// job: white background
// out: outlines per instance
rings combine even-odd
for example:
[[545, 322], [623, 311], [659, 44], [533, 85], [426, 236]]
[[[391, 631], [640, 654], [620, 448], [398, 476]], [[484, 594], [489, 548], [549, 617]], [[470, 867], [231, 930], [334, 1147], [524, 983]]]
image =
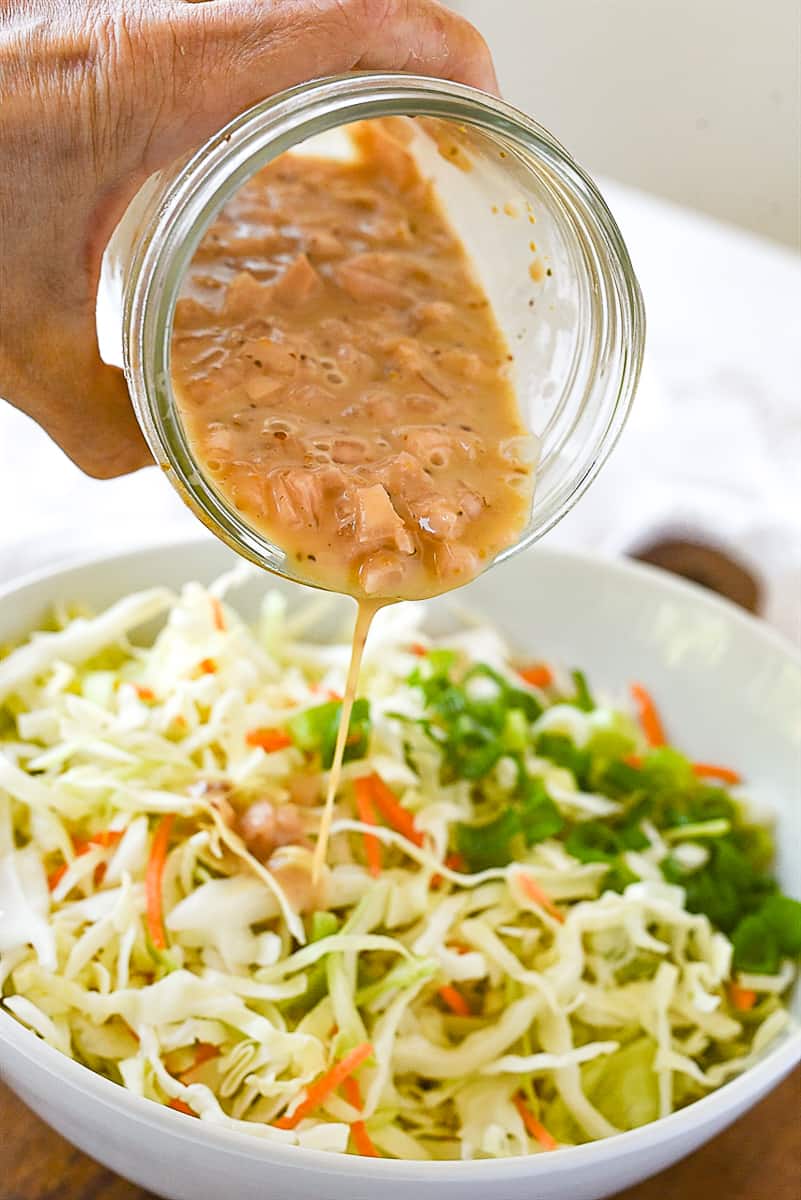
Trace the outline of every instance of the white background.
[[[629, 245], [645, 298], [649, 327], [646, 373], [620, 446], [584, 499], [548, 540], [610, 554], [626, 552], [657, 531], [681, 532], [722, 545], [758, 574], [765, 590], [764, 616], [790, 636], [801, 641], [801, 400], [799, 362], [801, 342], [801, 260], [797, 253], [646, 194], [648, 190], [792, 244], [798, 203], [798, 26], [801, 8], [794, 0], [459, 0], [479, 22], [495, 48], [506, 95], [550, 127], [591, 171], [603, 175], [603, 188]], [[0, 400], [0, 580], [82, 555], [110, 552], [136, 544], [197, 532], [201, 528], [157, 469], [102, 483], [83, 476], [33, 423]], [[616, 177], [643, 190], [634, 191], [609, 182]]]
[[481, 29], [495, 53], [504, 95], [548, 127], [590, 172], [610, 176], [798, 247], [801, 174], [801, 5], [798, 0], [451, 0], [452, 5], [470, 17]]

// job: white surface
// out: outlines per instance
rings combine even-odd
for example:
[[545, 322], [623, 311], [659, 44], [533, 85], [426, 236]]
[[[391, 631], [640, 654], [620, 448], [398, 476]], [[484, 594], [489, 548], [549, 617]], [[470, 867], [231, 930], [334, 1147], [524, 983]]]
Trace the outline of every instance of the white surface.
[[[598, 481], [564, 523], [547, 539], [548, 543], [593, 548], [605, 553], [621, 553], [654, 529], [679, 529], [723, 540], [763, 574], [768, 584], [767, 618], [796, 640], [801, 637], [801, 394], [798, 387], [801, 334], [801, 261], [790, 253], [639, 193], [610, 185], [605, 190], [628, 244], [644, 292], [648, 324], [647, 367], [630, 422], [620, 445]], [[109, 551], [200, 529], [156, 469], [114, 481], [99, 482], [83, 477], [30, 421], [0, 402], [0, 579], [97, 551]]]
[[[442, 1200], [594, 1200], [635, 1183], [691, 1152], [757, 1101], [801, 1056], [801, 1030], [787, 1035], [749, 1072], [684, 1110], [651, 1125], [599, 1143], [524, 1158], [468, 1163], [408, 1163], [355, 1158], [279, 1146], [212, 1126], [145, 1101], [62, 1056], [0, 1012], [0, 1073], [32, 1108], [77, 1145], [119, 1173], [170, 1200], [262, 1200], [266, 1194], [285, 1200], [410, 1200], [435, 1195]], [[801, 807], [797, 803], [801, 730], [801, 660], [765, 627], [704, 593], [645, 567], [603, 562], [541, 549], [521, 555], [472, 585], [462, 597], [499, 624], [514, 643], [585, 666], [591, 678], [622, 694], [630, 679], [646, 680], [657, 697], [671, 736], [693, 756], [729, 762], [759, 784], [757, 795], [776, 806], [781, 880], [792, 893], [801, 894]], [[100, 606], [130, 589], [196, 577], [208, 581], [231, 560], [227, 550], [208, 539], [69, 570], [0, 595], [0, 641], [25, 629], [52, 600], [80, 595]], [[264, 584], [259, 577], [231, 598], [244, 612], [253, 611]], [[592, 597], [592, 620], [586, 620], [587, 596]], [[446, 612], [447, 597], [431, 606]]]
[[606, 174], [798, 247], [801, 194], [801, 8], [796, 0], [669, 0], [491, 0], [448, 0], [480, 26], [494, 51], [505, 96], [550, 128], [590, 170]]

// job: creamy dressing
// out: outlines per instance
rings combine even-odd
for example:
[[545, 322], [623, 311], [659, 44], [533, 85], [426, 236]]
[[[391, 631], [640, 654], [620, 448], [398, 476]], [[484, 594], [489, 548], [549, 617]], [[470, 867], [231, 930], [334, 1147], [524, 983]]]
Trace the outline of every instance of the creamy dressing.
[[[297, 573], [321, 586], [355, 596], [359, 608], [338, 736], [312, 867], [317, 880], [325, 857], [364, 645], [374, 613], [386, 603], [438, 594], [470, 580], [518, 538], [530, 515], [535, 450], [522, 422], [510, 375], [512, 357], [464, 248], [407, 146], [402, 121], [362, 122], [348, 130], [356, 154], [348, 160], [286, 153], [261, 170], [225, 206], [197, 248], [175, 315], [171, 355], [176, 402], [192, 452], [221, 496], [297, 564]], [[458, 137], [440, 145], [440, 152], [460, 165]]]
[[388, 602], [363, 599], [358, 601], [357, 617], [354, 629], [349, 667], [344, 695], [336, 744], [326, 792], [325, 804], [314, 852], [312, 872], [313, 882], [317, 882], [323, 865], [325, 861], [335, 798], [339, 787], [352, 710], [357, 693], [360, 670], [368, 633], [376, 612]]
[[357, 126], [353, 161], [284, 154], [257, 174], [224, 208], [196, 252], [174, 319], [172, 370], [177, 404], [192, 450], [221, 496], [292, 559], [297, 576], [347, 594], [409, 600], [438, 593], [468, 581], [518, 538], [528, 520], [533, 482], [532, 441], [523, 426], [510, 376], [511, 355], [465, 250], [412, 156], [378, 121]]

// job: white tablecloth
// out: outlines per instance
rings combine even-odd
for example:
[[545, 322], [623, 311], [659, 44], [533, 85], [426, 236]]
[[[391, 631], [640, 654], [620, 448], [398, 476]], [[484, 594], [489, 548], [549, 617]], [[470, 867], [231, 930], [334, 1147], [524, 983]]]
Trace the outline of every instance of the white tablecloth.
[[[760, 574], [767, 593], [766, 617], [794, 639], [801, 638], [801, 370], [801, 260], [790, 252], [656, 199], [609, 183], [605, 190], [627, 241], [644, 293], [649, 327], [645, 372], [634, 410], [619, 447], [593, 487], [549, 539], [559, 544], [590, 547], [605, 553], [623, 553], [653, 533], [673, 532], [712, 537]], [[0, 580], [68, 559], [202, 531], [157, 469], [103, 483], [83, 476], [31, 421], [0, 401]]]

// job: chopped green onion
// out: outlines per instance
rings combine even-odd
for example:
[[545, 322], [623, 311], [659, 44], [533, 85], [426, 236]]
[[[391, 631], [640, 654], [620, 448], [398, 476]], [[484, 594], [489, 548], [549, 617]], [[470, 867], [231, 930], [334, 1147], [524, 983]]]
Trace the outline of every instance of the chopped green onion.
[[781, 894], [774, 894], [767, 898], [759, 911], [759, 917], [776, 939], [782, 953], [789, 956], [801, 955], [801, 902]]
[[[301, 712], [287, 722], [287, 729], [296, 746], [303, 750], [320, 753], [323, 767], [327, 769], [332, 765], [342, 709], [342, 701], [330, 701]], [[353, 705], [344, 757], [344, 761], [362, 758], [367, 753], [371, 728], [369, 702], [363, 698], [358, 698]]]
[[662, 835], [666, 841], [679, 841], [706, 838], [716, 838], [724, 836], [731, 831], [731, 822], [726, 819], [720, 818], [707, 821], [677, 826], [663, 830]]
[[570, 673], [576, 687], [576, 694], [571, 703], [583, 711], [587, 712], [592, 711], [597, 707], [590, 691], [586, 677], [584, 673], [577, 669], [575, 669]]
[[734, 949], [733, 960], [736, 970], [758, 974], [776, 974], [780, 964], [780, 950], [777, 938], [759, 916], [746, 916], [736, 927], [731, 938]]

